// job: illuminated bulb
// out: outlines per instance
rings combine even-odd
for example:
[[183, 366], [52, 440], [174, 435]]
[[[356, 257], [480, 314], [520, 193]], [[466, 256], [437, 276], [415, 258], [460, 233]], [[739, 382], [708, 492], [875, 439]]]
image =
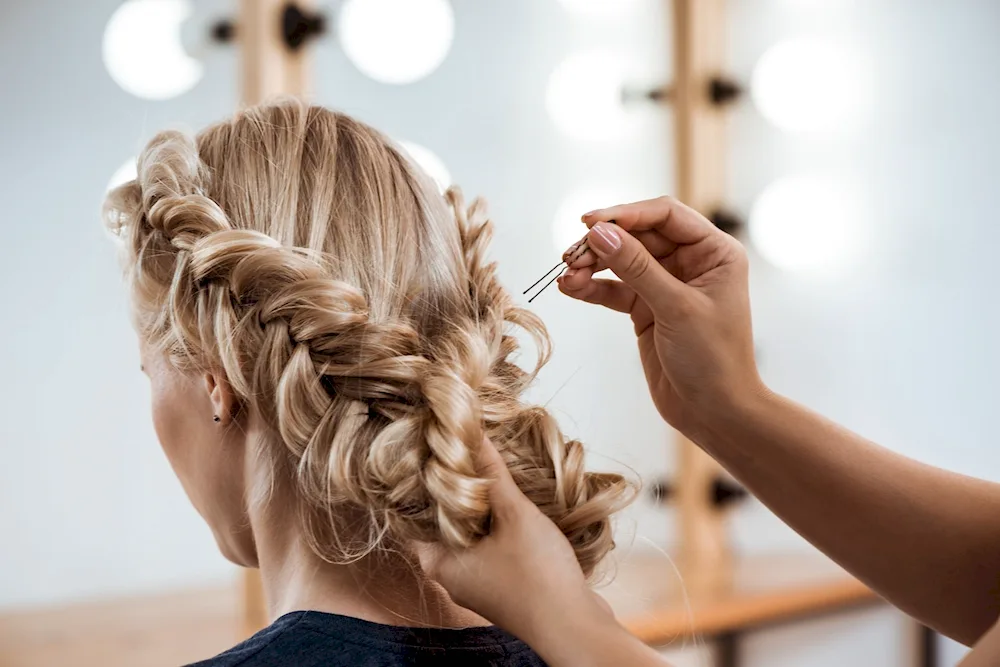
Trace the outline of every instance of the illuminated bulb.
[[190, 0], [127, 0], [116, 9], [109, 20], [103, 35], [103, 61], [112, 79], [127, 92], [141, 98], [153, 100], [164, 100], [187, 92], [199, 81], [203, 73], [203, 65], [184, 51], [181, 38], [181, 26], [191, 13]]
[[109, 191], [129, 181], [134, 180], [137, 176], [137, 159], [132, 157], [120, 166], [113, 174], [108, 182], [107, 189]]
[[416, 164], [420, 167], [435, 181], [442, 192], [448, 188], [452, 183], [451, 176], [449, 171], [443, 161], [434, 153], [430, 149], [415, 143], [401, 140], [400, 145], [409, 155]]
[[796, 38], [773, 45], [760, 59], [753, 72], [751, 86], [752, 97], [761, 114], [779, 128], [793, 132], [809, 132], [828, 129], [852, 119], [856, 114], [865, 94], [865, 71], [857, 57], [848, 49], [835, 43], [813, 38]]
[[571, 56], [557, 67], [550, 77], [546, 94], [546, 106], [550, 116], [560, 130], [573, 138], [585, 140], [606, 140], [620, 136], [627, 127], [629, 118], [622, 104], [622, 86], [629, 72], [628, 63], [617, 55], [609, 52], [583, 52]]
[[749, 219], [749, 234], [752, 244], [762, 257], [775, 266], [788, 271], [821, 273], [841, 269], [853, 262], [863, 250], [866, 244], [865, 226], [858, 207], [832, 184], [815, 178], [797, 176], [781, 179], [771, 184], [759, 197], [752, 208]]
[[408, 84], [424, 78], [440, 66], [450, 50], [454, 33], [454, 14], [448, 0], [346, 0], [341, 9], [338, 25], [339, 39], [347, 56], [361, 72], [379, 82], [389, 84]]
[[559, 206], [553, 220], [552, 231], [552, 238], [557, 253], [561, 255], [567, 248], [587, 234], [588, 229], [581, 219], [583, 214], [595, 209], [613, 206], [639, 200], [623, 193], [623, 189], [615, 189], [599, 186], [591, 188], [582, 188], [574, 191], [565, 198]]
[[638, 4], [637, 0], [559, 0], [562, 5], [569, 11], [575, 14], [588, 17], [605, 17], [623, 14], [634, 9]]

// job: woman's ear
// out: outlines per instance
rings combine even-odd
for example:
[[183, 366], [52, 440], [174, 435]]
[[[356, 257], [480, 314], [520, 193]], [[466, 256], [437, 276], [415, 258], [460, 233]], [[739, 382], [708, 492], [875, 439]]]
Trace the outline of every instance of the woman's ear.
[[229, 424], [237, 413], [237, 400], [232, 388], [224, 376], [209, 372], [204, 375], [205, 386], [212, 405], [214, 421], [225, 425]]

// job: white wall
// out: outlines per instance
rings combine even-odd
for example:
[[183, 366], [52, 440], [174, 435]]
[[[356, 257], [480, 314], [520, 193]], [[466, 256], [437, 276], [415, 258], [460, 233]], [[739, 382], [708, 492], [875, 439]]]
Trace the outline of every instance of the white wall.
[[186, 500], [156, 442], [149, 418], [147, 382], [140, 373], [136, 344], [127, 317], [115, 253], [100, 224], [99, 210], [105, 187], [113, 172], [159, 128], [180, 124], [196, 128], [227, 113], [236, 104], [235, 59], [222, 53], [209, 59], [205, 80], [190, 94], [165, 103], [145, 103], [124, 92], [107, 75], [101, 60], [101, 39], [105, 23], [118, 3], [112, 0], [75, 3], [48, 0], [4, 3], [0, 9], [0, 193], [5, 241], [0, 248], [3, 325], [0, 334], [2, 384], [0, 406], [0, 606], [35, 604], [192, 584], [230, 576], [231, 568], [216, 551], [212, 537]]

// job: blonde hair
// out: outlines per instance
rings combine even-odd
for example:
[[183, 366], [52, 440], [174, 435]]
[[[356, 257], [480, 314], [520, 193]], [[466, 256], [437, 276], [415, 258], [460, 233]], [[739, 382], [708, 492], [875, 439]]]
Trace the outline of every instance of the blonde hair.
[[[519, 487], [565, 533], [588, 575], [614, 545], [609, 517], [632, 497], [632, 486], [617, 474], [585, 472], [583, 444], [564, 437], [550, 412], [518, 398], [547, 361], [551, 350], [545, 326], [533, 313], [514, 304], [485, 257], [493, 229], [480, 199], [466, 209], [457, 189], [445, 195], [383, 135], [346, 115], [289, 100], [245, 110], [191, 138], [175, 131], [156, 135], [138, 158], [138, 179], [112, 190], [105, 205], [107, 223], [123, 240], [126, 273], [138, 332], [182, 370], [213, 370], [223, 373], [243, 407], [260, 416], [270, 433], [262, 447], [273, 471], [284, 471], [298, 498], [310, 547], [328, 562], [347, 563], [390, 543], [414, 540], [466, 547], [488, 532], [488, 481], [477, 472], [475, 455], [485, 432], [501, 453]], [[519, 345], [505, 325], [516, 325], [533, 337], [540, 352], [535, 370], [526, 373], [511, 360]]]

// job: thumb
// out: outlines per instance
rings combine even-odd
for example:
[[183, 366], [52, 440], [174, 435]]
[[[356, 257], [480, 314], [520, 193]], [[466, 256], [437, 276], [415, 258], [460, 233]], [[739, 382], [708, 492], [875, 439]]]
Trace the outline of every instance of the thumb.
[[478, 455], [478, 466], [480, 474], [492, 480], [489, 495], [492, 508], [494, 515], [509, 515], [517, 510], [520, 505], [531, 502], [521, 491], [516, 484], [500, 453], [488, 438], [484, 436]]
[[652, 256], [647, 248], [636, 238], [611, 222], [597, 222], [589, 232], [587, 238], [589, 248], [624, 282], [628, 285], [652, 308], [658, 306], [668, 306], [683, 287], [683, 283], [673, 276]]

